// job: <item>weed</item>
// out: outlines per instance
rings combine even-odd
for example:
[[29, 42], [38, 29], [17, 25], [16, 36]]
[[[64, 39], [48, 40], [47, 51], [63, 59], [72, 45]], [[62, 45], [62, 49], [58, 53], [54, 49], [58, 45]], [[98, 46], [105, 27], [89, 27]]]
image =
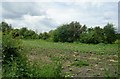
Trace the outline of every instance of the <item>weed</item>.
[[88, 62], [84, 61], [82, 61], [78, 60], [80, 61], [73, 61], [75, 62], [70, 65], [80, 67], [85, 66], [89, 66]]

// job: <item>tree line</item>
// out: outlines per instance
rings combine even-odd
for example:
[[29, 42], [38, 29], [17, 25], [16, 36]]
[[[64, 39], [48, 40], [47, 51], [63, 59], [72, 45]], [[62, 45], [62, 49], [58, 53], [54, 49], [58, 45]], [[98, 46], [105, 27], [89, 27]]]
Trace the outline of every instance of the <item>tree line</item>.
[[5, 22], [1, 22], [0, 25], [0, 30], [2, 30], [2, 33], [5, 34], [11, 34], [13, 38], [28, 39], [40, 39], [56, 42], [68, 42], [72, 43], [73, 42], [90, 43], [96, 44], [101, 43], [113, 43], [118, 39], [120, 38], [120, 34], [116, 33], [115, 30], [114, 25], [110, 23], [108, 23], [102, 28], [99, 26], [97, 26], [93, 28], [91, 28], [93, 27], [89, 28], [88, 29], [86, 25], [82, 25], [78, 22], [77, 21], [73, 21], [70, 23], [61, 25], [57, 28], [54, 30], [49, 31], [48, 33], [46, 32], [38, 34], [34, 31], [33, 30], [29, 30], [25, 27], [24, 27], [20, 29], [13, 29], [12, 26]]

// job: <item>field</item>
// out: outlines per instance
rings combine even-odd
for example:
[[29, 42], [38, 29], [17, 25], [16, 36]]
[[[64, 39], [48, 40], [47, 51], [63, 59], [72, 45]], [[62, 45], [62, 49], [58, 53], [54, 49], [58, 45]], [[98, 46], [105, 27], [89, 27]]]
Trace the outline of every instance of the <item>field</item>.
[[[53, 76], [49, 73], [52, 73], [52, 68], [53, 68], [57, 65], [54, 63], [60, 63], [61, 65], [61, 67], [59, 68], [61, 71], [61, 75], [67, 77], [116, 77], [118, 73], [118, 45], [116, 44], [102, 44], [104, 43], [96, 44], [85, 44], [74, 42], [76, 43], [59, 43], [61, 42], [56, 43], [52, 42], [48, 42], [41, 40], [20, 40], [22, 41], [22, 45], [24, 50], [24, 52], [27, 56], [29, 61], [30, 61], [32, 65], [33, 63], [38, 65], [38, 66], [41, 70], [41, 74], [43, 70], [43, 76], [48, 76], [46, 77]], [[49, 67], [44, 67], [47, 65], [49, 65]]]

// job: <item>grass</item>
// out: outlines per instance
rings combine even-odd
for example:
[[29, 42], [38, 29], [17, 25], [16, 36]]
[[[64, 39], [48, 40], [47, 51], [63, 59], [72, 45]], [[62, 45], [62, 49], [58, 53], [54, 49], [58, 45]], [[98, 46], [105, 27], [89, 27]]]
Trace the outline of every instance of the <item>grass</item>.
[[89, 66], [89, 63], [85, 61], [79, 61], [81, 60], [77, 61], [76, 61], [72, 64], [71, 65], [79, 67], [85, 66]]
[[[58, 42], [58, 43], [43, 41], [45, 40], [25, 40], [21, 39], [22, 45], [23, 48], [20, 50], [22, 55], [28, 58], [24, 60], [20, 59], [21, 64], [20, 64], [19, 68], [16, 67], [16, 63], [18, 63], [18, 61], [12, 64], [13, 72], [9, 71], [8, 73], [9, 75], [7, 76], [14, 76], [14, 73], [15, 75], [17, 71], [21, 71], [18, 73], [21, 74], [21, 73], [30, 75], [30, 77], [61, 77], [59, 76], [68, 77], [102, 77], [116, 77], [118, 73], [118, 45], [116, 44], [92, 44], [74, 43], [64, 43]], [[0, 40], [2, 40], [2, 34], [0, 31]], [[25, 64], [28, 60], [29, 64]], [[27, 70], [29, 71], [24, 72], [22, 71]], [[8, 67], [7, 67], [6, 68], [10, 68]], [[20, 69], [18, 70], [15, 69]], [[27, 67], [28, 65], [28, 69]], [[11, 69], [7, 69], [9, 70]]]
[[[23, 53], [26, 53], [28, 58], [31, 63], [37, 63], [39, 68], [42, 70], [40, 71], [45, 71], [46, 75], [42, 75], [45, 76], [49, 75], [53, 76], [52, 75], [48, 73], [55, 73], [52, 71], [59, 72], [60, 72], [62, 76], [67, 77], [65, 76], [70, 76], [79, 77], [86, 76], [93, 77], [97, 75], [98, 76], [105, 76], [106, 78], [106, 71], [107, 73], [107, 75], [114, 77], [117, 76], [118, 66], [118, 56], [117, 58], [118, 50], [118, 45], [116, 44], [91, 44], [73, 43], [63, 43], [59, 42], [57, 43], [51, 42], [47, 42], [43, 40], [21, 40], [24, 48], [23, 47], [24, 51]], [[58, 62], [62, 63], [56, 66], [54, 63], [60, 63]], [[108, 72], [104, 69], [107, 67], [109, 70], [109, 72]], [[47, 63], [48, 65], [49, 63], [49, 67], [45, 67]], [[58, 70], [54, 69], [55, 65], [57, 69]], [[39, 72], [42, 74], [44, 74], [43, 73], [37, 70]], [[68, 73], [70, 74], [65, 74]], [[77, 76], [76, 74], [77, 72]]]
[[98, 45], [92, 44], [86, 44], [78, 43], [80, 44], [72, 43], [62, 43], [58, 42], [60, 43], [47, 42], [43, 40], [23, 40], [23, 45], [24, 43], [27, 48], [27, 46], [31, 47], [35, 47], [36, 48], [37, 47], [51, 49], [57, 49], [66, 50], [77, 51], [82, 53], [86, 53], [91, 52], [101, 54], [117, 54], [118, 52], [118, 45], [116, 44], [96, 44]]

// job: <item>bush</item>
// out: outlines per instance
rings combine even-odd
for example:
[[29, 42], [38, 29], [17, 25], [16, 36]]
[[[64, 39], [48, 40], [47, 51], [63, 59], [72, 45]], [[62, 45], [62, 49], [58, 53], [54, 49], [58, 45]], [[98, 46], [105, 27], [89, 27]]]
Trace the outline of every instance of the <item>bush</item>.
[[117, 44], [119, 44], [120, 40], [117, 39], [114, 43]]
[[3, 63], [7, 63], [4, 61], [12, 61], [12, 59], [16, 58], [14, 57], [19, 57], [20, 56], [19, 51], [20, 53], [20, 41], [12, 38], [10, 35], [3, 35], [2, 38], [2, 46], [3, 52], [2, 50], [3, 57], [3, 61], [4, 59]]
[[22, 49], [21, 44], [21, 43], [18, 39], [14, 39], [9, 35], [3, 35], [3, 43], [2, 41], [3, 49], [3, 57], [2, 72], [3, 73], [2, 76], [4, 78], [13, 78], [17, 77], [22, 78], [39, 77], [55, 77], [57, 78], [61, 76], [60, 74], [61, 72], [61, 64], [57, 62], [51, 63], [53, 64], [48, 64], [43, 67], [38, 67], [40, 66], [35, 63], [30, 64], [30, 63], [27, 58], [25, 54], [22, 53], [24, 53], [24, 49]]
[[3, 51], [2, 52], [3, 56], [2, 69], [2, 74], [3, 72], [2, 76], [3, 78], [8, 77], [28, 77], [29, 76], [28, 72], [29, 74], [30, 69], [28, 64], [30, 63], [27, 63], [25, 55], [24, 57], [23, 57], [20, 50], [21, 50], [21, 45], [20, 47], [21, 42], [19, 40], [15, 39], [14, 39], [9, 35], [3, 35], [2, 46]]

